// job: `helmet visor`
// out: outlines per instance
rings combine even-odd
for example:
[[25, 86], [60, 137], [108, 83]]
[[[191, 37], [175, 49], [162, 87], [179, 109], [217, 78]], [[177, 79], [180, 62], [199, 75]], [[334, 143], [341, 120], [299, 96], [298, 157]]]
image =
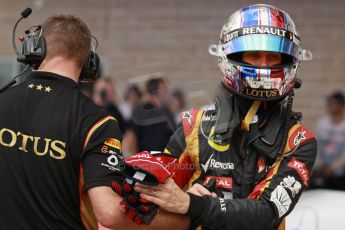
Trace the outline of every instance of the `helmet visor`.
[[239, 52], [252, 51], [264, 51], [277, 52], [293, 56], [298, 60], [299, 47], [293, 42], [283, 37], [278, 36], [269, 34], [252, 34], [245, 36], [241, 36], [226, 43], [223, 47], [226, 55], [235, 53]]

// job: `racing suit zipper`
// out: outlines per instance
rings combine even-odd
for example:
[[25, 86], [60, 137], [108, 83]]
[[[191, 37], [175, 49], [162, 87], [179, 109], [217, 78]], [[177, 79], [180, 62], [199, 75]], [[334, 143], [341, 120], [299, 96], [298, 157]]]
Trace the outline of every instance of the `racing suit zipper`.
[[[245, 162], [246, 164], [245, 160], [246, 156], [247, 156], [245, 146], [244, 147], [247, 136], [247, 133], [244, 133], [244, 134], [241, 141], [240, 148], [240, 153], [242, 160], [242, 170], [241, 174], [243, 175], [245, 171]], [[242, 183], [240, 187], [239, 196], [241, 196], [243, 189], [243, 184], [244, 184], [242, 180]]]
[[247, 138], [247, 133], [244, 133], [244, 134], [241, 141], [240, 148], [240, 154], [243, 160], [245, 160], [245, 159], [247, 155], [245, 147], [245, 142]]

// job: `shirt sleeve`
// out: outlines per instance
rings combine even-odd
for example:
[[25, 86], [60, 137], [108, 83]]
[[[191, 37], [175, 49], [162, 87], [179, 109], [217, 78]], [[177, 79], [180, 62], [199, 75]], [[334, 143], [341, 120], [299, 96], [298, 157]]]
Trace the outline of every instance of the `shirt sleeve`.
[[180, 188], [184, 188], [187, 184], [191, 178], [195, 170], [195, 166], [191, 160], [188, 153], [188, 149], [186, 145], [185, 137], [183, 129], [182, 124], [180, 124], [177, 129], [171, 137], [164, 151], [166, 153], [170, 154], [179, 159], [179, 166], [177, 170], [175, 171], [174, 176], [173, 178], [175, 182]]
[[317, 146], [315, 138], [301, 130], [299, 136], [288, 141], [287, 148], [291, 145], [289, 151], [277, 159], [274, 165], [272, 166], [263, 180], [257, 184], [248, 198], [242, 199], [225, 200], [221, 198], [215, 198], [208, 196], [196, 196], [190, 193], [190, 206], [187, 215], [198, 225], [219, 229], [240, 229], [244, 230], [255, 229], [261, 230], [277, 229], [282, 219], [291, 212], [301, 196], [303, 190], [308, 187], [310, 174], [316, 157]]
[[177, 158], [179, 158], [183, 153], [186, 148], [186, 144], [183, 130], [182, 125], [181, 123], [176, 130], [170, 138], [168, 144], [167, 144], [165, 149], [164, 152], [167, 153], [171, 154]]
[[139, 109], [141, 108], [136, 108], [138, 109], [134, 110], [131, 118], [128, 123], [128, 125], [127, 129], [129, 129], [133, 131], [137, 136], [139, 136], [140, 128], [140, 127], [136, 121], [139, 120], [140, 120], [139, 115], [141, 110]]
[[122, 135], [120, 131], [116, 120], [111, 116], [107, 116], [94, 124], [88, 131], [84, 144], [82, 159], [82, 166], [84, 181], [83, 191], [84, 191], [92, 187], [101, 186], [109, 186], [111, 182], [115, 180], [119, 182], [124, 178], [118, 172], [116, 166], [123, 158], [121, 151], [121, 147]]

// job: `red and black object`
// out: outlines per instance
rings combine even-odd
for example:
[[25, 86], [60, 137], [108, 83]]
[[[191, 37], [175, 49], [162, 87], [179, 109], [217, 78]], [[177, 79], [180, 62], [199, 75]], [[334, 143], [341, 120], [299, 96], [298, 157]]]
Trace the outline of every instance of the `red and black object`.
[[124, 166], [121, 172], [127, 179], [123, 180], [122, 185], [115, 181], [111, 182], [111, 188], [123, 198], [120, 204], [120, 209], [133, 221], [137, 224], [150, 224], [159, 210], [158, 206], [146, 200], [141, 198], [139, 193], [134, 190], [134, 184], [137, 182], [147, 185], [157, 185], [164, 181], [174, 173], [178, 166], [178, 159], [168, 154], [159, 152], [149, 152], [145, 151], [136, 154], [124, 160]]
[[140, 194], [134, 190], [134, 181], [128, 179], [124, 179], [122, 185], [115, 181], [111, 183], [111, 187], [114, 191], [118, 193], [123, 199], [120, 203], [120, 208], [126, 215], [130, 219], [134, 222], [139, 225], [141, 224], [145, 224], [149, 225], [152, 221], [159, 210], [158, 206], [140, 197]]
[[124, 160], [126, 164], [125, 168], [122, 172], [124, 176], [139, 183], [147, 185], [151, 185], [155, 186], [164, 181], [169, 177], [177, 170], [178, 166], [178, 159], [168, 154], [160, 152], [153, 152], [143, 151], [132, 156]]

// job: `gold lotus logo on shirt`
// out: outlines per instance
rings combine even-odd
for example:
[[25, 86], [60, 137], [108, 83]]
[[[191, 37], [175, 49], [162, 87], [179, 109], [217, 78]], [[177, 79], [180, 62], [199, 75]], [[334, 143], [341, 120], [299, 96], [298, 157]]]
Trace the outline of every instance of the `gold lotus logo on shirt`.
[[59, 160], [66, 158], [66, 150], [65, 152], [66, 143], [62, 141], [58, 140], [54, 140], [49, 138], [27, 135], [20, 132], [16, 132], [10, 129], [2, 128], [0, 131], [0, 145], [9, 148], [16, 148], [21, 151], [26, 153], [29, 152], [34, 152], [38, 156], [43, 156], [48, 155], [53, 158]]

